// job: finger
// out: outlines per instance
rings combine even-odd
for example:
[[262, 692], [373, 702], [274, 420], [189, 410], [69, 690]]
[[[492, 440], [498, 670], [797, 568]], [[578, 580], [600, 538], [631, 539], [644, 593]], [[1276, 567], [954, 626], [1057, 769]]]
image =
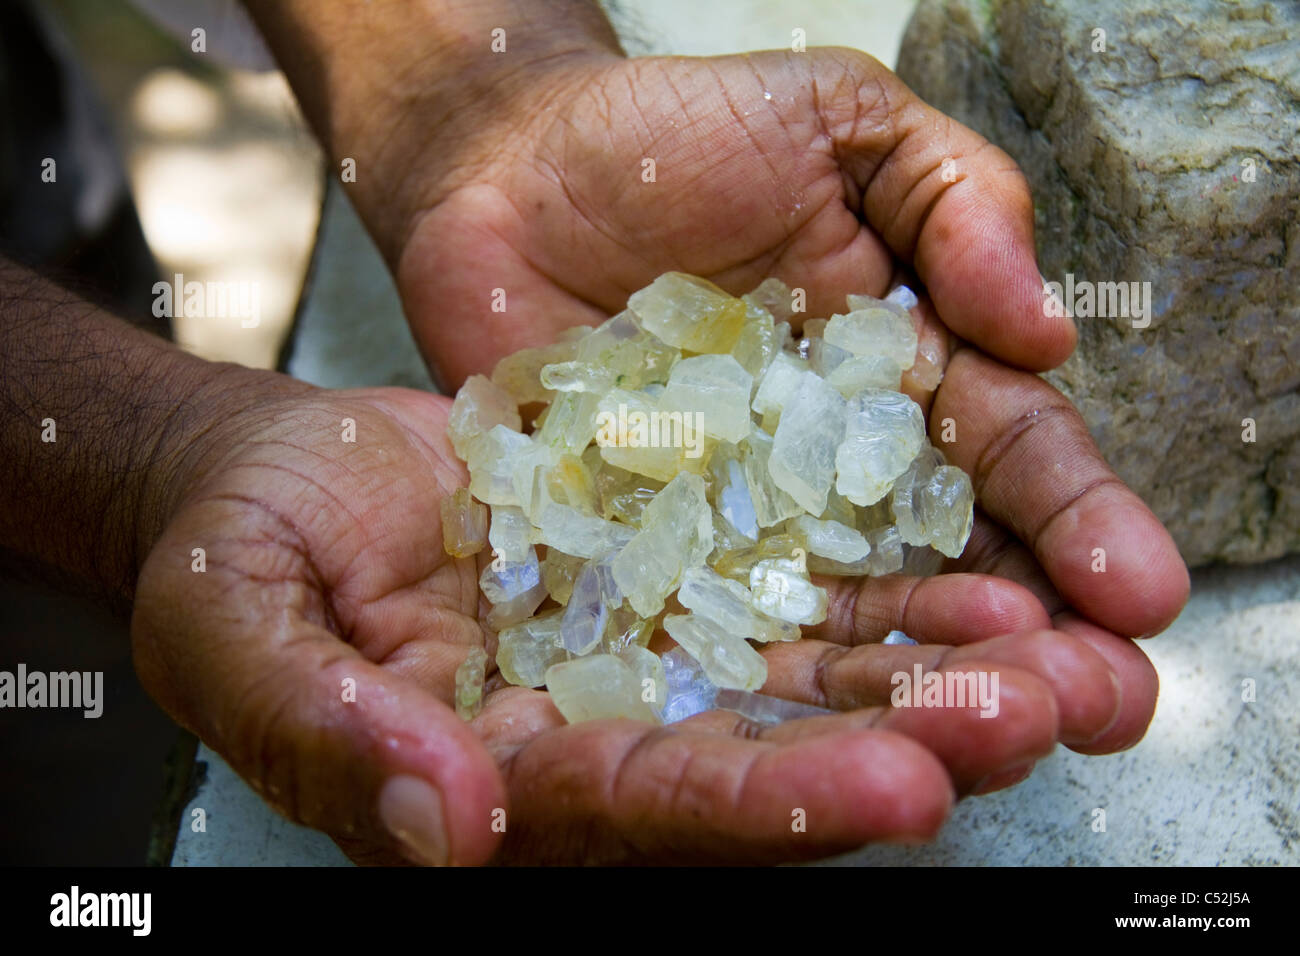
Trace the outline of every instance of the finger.
[[1051, 627], [1047, 612], [1030, 591], [1014, 582], [982, 574], [946, 574], [922, 578], [896, 574], [866, 579], [816, 576], [817, 583], [828, 590], [829, 602], [826, 621], [804, 629], [804, 636], [844, 644], [880, 643], [892, 630], [901, 630], [917, 641], [939, 644], [966, 644], [1015, 631]]
[[[942, 649], [883, 646], [850, 650], [806, 640], [788, 645], [775, 645], [766, 651], [770, 676], [763, 693], [852, 712], [843, 715], [794, 721], [771, 730], [774, 740], [823, 733], [844, 726], [870, 726], [905, 734], [924, 746], [943, 762], [958, 793], [967, 793], [987, 777], [1006, 768], [1049, 754], [1058, 739], [1059, 716], [1052, 690], [1028, 670], [973, 658], [958, 662], [943, 659]], [[937, 703], [914, 690], [918, 663], [923, 673], [953, 686]]]
[[860, 191], [862, 215], [896, 255], [913, 266], [931, 295], [940, 316], [954, 332], [1007, 362], [1036, 371], [1060, 365], [1073, 349], [1077, 333], [1069, 317], [1049, 317], [1044, 309], [1043, 282], [1035, 257], [1032, 202], [1026, 179], [1010, 157], [981, 136], [923, 103], [890, 71], [871, 58], [854, 50], [829, 50], [813, 64], [819, 109], [842, 165]]
[[[494, 808], [506, 807], [506, 793], [496, 765], [464, 722], [415, 683], [372, 664], [330, 631], [322, 593], [306, 583], [314, 575], [304, 551], [288, 538], [294, 534], [270, 511], [227, 497], [215, 497], [189, 506], [164, 534], [143, 567], [133, 620], [134, 657], [143, 685], [172, 716], [223, 755], [260, 795], [291, 820], [326, 831], [357, 859], [403, 858], [422, 863], [480, 863], [492, 856], [500, 837], [489, 826]], [[190, 574], [188, 554], [194, 541], [205, 542], [208, 569], [201, 575]]]
[[1132, 641], [1110, 633], [1068, 611], [1054, 616], [1054, 627], [1085, 643], [1106, 660], [1119, 679], [1122, 689], [1120, 710], [1111, 726], [1101, 735], [1086, 744], [1072, 745], [1072, 749], [1084, 754], [1106, 754], [1129, 749], [1142, 739], [1154, 715], [1159, 689], [1157, 672], [1145, 653]]
[[894, 701], [897, 685], [919, 665], [925, 671], [974, 666], [972, 662], [1030, 674], [1052, 691], [1059, 724], [1059, 740], [1069, 743], [1091, 742], [1113, 725], [1121, 709], [1121, 683], [1105, 658], [1087, 644], [1071, 636], [1045, 629], [1000, 636], [961, 647], [892, 645], [867, 646], [846, 650], [835, 645], [808, 640], [771, 646], [763, 652], [769, 667], [769, 680], [763, 692], [839, 710]]
[[661, 728], [630, 721], [596, 721], [563, 727], [524, 746], [506, 766], [515, 813], [508, 830], [507, 851], [511, 857], [536, 862], [771, 862], [824, 857], [879, 840], [918, 840], [932, 837], [948, 814], [954, 795], [946, 771], [932, 753], [903, 735], [876, 730], [853, 730], [783, 743], [735, 737], [677, 725]]
[[953, 356], [934, 402], [931, 423], [948, 416], [954, 420], [957, 440], [942, 446], [949, 461], [970, 473], [980, 507], [1028, 545], [1068, 604], [1100, 625], [1125, 636], [1149, 635], [1168, 626], [1186, 603], [1190, 584], [1187, 570], [1169, 534], [1147, 507], [1106, 465], [1078, 413], [1060, 393], [1037, 377], [1010, 370], [972, 349], [962, 349]]
[[1002, 578], [1017, 583], [1031, 592], [1050, 616], [1067, 607], [1034, 555], [1016, 538], [1000, 525], [988, 518], [977, 504], [971, 535], [962, 553], [957, 558], [944, 561], [943, 573], [974, 573]]

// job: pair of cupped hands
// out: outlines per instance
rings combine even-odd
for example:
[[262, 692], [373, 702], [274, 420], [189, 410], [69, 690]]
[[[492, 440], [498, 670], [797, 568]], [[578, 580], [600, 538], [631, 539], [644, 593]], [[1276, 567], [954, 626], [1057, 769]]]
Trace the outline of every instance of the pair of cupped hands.
[[[481, 116], [453, 162], [409, 155], [404, 178], [353, 195], [392, 267], [418, 344], [447, 393], [506, 354], [618, 312], [629, 294], [670, 269], [698, 274], [739, 295], [771, 275], [808, 291], [807, 316], [842, 312], [845, 293], [883, 295], [904, 276], [922, 291], [920, 344], [945, 373], [933, 392], [904, 381], [927, 414], [933, 443], [971, 475], [978, 503], [970, 544], [936, 576], [829, 579], [830, 615], [799, 642], [764, 647], [770, 673], [764, 692], [840, 712], [759, 729], [731, 712], [713, 711], [664, 728], [620, 719], [567, 726], [544, 692], [506, 685], [490, 666], [482, 714], [463, 723], [452, 710], [454, 673], [472, 646], [495, 650], [477, 587], [479, 559], [452, 559], [444, 552], [438, 503], [468, 479], [445, 434], [450, 398], [395, 388], [328, 392], [260, 372], [221, 392], [208, 421], [167, 464], [167, 509], [138, 580], [132, 631], [137, 668], [147, 689], [284, 814], [328, 833], [357, 862], [765, 862], [822, 857], [875, 841], [922, 841], [935, 835], [958, 798], [1014, 785], [1059, 743], [1087, 755], [1120, 751], [1141, 739], [1155, 708], [1157, 675], [1134, 639], [1165, 629], [1187, 600], [1188, 574], [1163, 526], [1105, 464], [1074, 407], [1034, 373], [1061, 364], [1076, 343], [1072, 321], [1046, 315], [1026, 180], [1004, 152], [921, 102], [878, 62], [850, 50], [700, 59], [573, 58]], [[925, 670], [998, 673], [1000, 698], [995, 718], [971, 708], [892, 708], [890, 675], [919, 663]], [[880, 643], [895, 628], [919, 641], [915, 647]], [[507, 290], [506, 312], [490, 309], [495, 288]], [[202, 546], [206, 571], [194, 574], [190, 555]], [[355, 442], [342, 441], [342, 419], [355, 421]]]

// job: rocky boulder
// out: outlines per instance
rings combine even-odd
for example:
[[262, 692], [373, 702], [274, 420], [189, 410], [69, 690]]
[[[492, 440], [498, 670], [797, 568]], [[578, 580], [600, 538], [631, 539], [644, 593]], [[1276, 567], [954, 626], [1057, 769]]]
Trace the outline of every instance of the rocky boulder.
[[985, 135], [1016, 158], [1034, 189], [1040, 266], [1072, 307], [1080, 333], [1080, 348], [1065, 366], [1046, 376], [1079, 406], [1110, 463], [1168, 525], [1189, 564], [1260, 561], [1300, 547], [1300, 3], [1207, 0], [922, 0], [904, 38], [897, 72], [927, 102]]

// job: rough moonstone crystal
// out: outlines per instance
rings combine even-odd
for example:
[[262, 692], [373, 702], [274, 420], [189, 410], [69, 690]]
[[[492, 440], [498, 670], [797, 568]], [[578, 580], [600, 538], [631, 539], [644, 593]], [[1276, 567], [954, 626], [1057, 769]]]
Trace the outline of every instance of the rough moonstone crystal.
[[911, 545], [928, 545], [949, 557], [957, 557], [965, 546], [973, 526], [973, 490], [969, 477], [961, 469], [944, 464], [943, 456], [937, 449], [929, 448], [923, 450], [896, 483], [892, 492], [891, 505], [902, 540]]
[[665, 670], [659, 655], [634, 642], [617, 652], [617, 656], [627, 664], [633, 672], [640, 690], [641, 701], [647, 703], [657, 715], [662, 715], [662, 711], [668, 697], [668, 691]]
[[664, 654], [661, 659], [664, 668], [667, 691], [666, 701], [662, 711], [664, 723], [673, 723], [713, 709], [719, 689], [705, 674], [699, 663], [683, 648], [678, 646]]
[[750, 398], [753, 377], [731, 355], [701, 355], [681, 360], [673, 367], [666, 388], [659, 400], [660, 408], [697, 416], [704, 434], [730, 442], [739, 442], [748, 434], [750, 423]]
[[464, 720], [471, 720], [481, 711], [487, 655], [482, 648], [477, 646], [472, 648], [455, 673], [455, 705], [457, 715]]
[[580, 656], [591, 652], [601, 640], [605, 633], [610, 611], [622, 603], [622, 596], [614, 583], [607, 556], [601, 556], [585, 563], [575, 579], [571, 595], [565, 610], [562, 625], [562, 634], [565, 647], [572, 654]]
[[567, 604], [571, 595], [576, 577], [587, 559], [563, 553], [555, 548], [548, 548], [546, 557], [541, 563], [541, 569], [543, 582], [550, 597], [561, 605]]
[[634, 536], [612, 562], [614, 580], [633, 608], [643, 617], [653, 617], [662, 610], [666, 598], [677, 586], [686, 568], [703, 564], [712, 549], [712, 513], [705, 496], [704, 481], [697, 475], [682, 473], [673, 479], [645, 509], [641, 531]]
[[475, 441], [472, 445], [467, 462], [470, 478], [469, 492], [481, 502], [491, 505], [520, 505], [520, 500], [514, 486], [512, 459], [514, 455], [531, 447], [532, 443], [528, 437], [501, 425], [496, 425]]
[[546, 595], [546, 590], [541, 580], [540, 567], [534, 548], [530, 546], [526, 554], [526, 560], [519, 562], [507, 562], [496, 560], [489, 563], [480, 576], [480, 589], [493, 607], [488, 619], [489, 625], [496, 629], [522, 621], [534, 612]]
[[918, 338], [913, 320], [909, 312], [895, 304], [862, 296], [848, 296], [848, 306], [851, 311], [844, 315], [834, 315], [828, 323], [824, 335], [826, 341], [861, 356], [881, 356], [891, 359], [903, 370], [911, 368], [915, 360]]
[[836, 452], [836, 491], [854, 504], [869, 505], [878, 501], [889, 492], [895, 480], [909, 467], [925, 441], [925, 421], [920, 407], [905, 394], [871, 387], [862, 391], [847, 401], [844, 437]]
[[742, 584], [723, 577], [707, 567], [691, 568], [685, 573], [678, 594], [679, 602], [697, 615], [708, 619], [727, 631], [743, 638], [765, 642], [798, 640], [801, 634], [797, 625], [769, 617], [755, 609], [749, 589]]
[[775, 484], [786, 492], [808, 512], [819, 515], [826, 507], [828, 493], [835, 479], [836, 451], [845, 434], [845, 400], [813, 372], [804, 372], [791, 400], [787, 403], [774, 437], [768, 468]]
[[447, 433], [457, 454], [463, 459], [467, 458], [473, 442], [495, 426], [500, 425], [518, 433], [522, 425], [515, 398], [482, 374], [469, 377], [455, 397], [448, 417]]
[[763, 528], [771, 527], [789, 518], [804, 513], [799, 503], [777, 484], [770, 471], [770, 462], [774, 439], [757, 426], [752, 426], [749, 435], [741, 447], [743, 471], [755, 511], [757, 523]]
[[762, 416], [778, 418], [797, 388], [804, 373], [810, 369], [807, 362], [789, 353], [783, 352], [776, 356], [765, 371], [752, 400], [752, 408]]
[[521, 508], [510, 506], [498, 505], [492, 509], [488, 540], [491, 545], [494, 556], [508, 563], [519, 563], [527, 560], [527, 553], [532, 543], [530, 538], [531, 524]]
[[[499, 362], [491, 379], [472, 377], [454, 401], [449, 428], [454, 449], [469, 465], [470, 485], [440, 502], [446, 549], [458, 557], [493, 548], [480, 578], [503, 680], [526, 687], [545, 686], [567, 721], [614, 717], [673, 722], [719, 706], [766, 725], [826, 711], [755, 693], [767, 676], [757, 643], [799, 640], [802, 626], [825, 620], [829, 597], [809, 573], [847, 576], [932, 573], [947, 554], [959, 552], [970, 532], [973, 504], [969, 480], [927, 443], [922, 413], [899, 389], [937, 379], [917, 350], [910, 289], [895, 289], [886, 300], [850, 295], [845, 315], [802, 317], [802, 337], [796, 344], [788, 323], [803, 310], [802, 292], [770, 279], [739, 300], [705, 281], [674, 272], [632, 296], [627, 309], [593, 329], [571, 328], [554, 345], [524, 351]], [[477, 707], [485, 661], [469, 661], [457, 680], [457, 707], [468, 715]], [[649, 650], [660, 626], [678, 645], [662, 654]], [[548, 595], [559, 607], [535, 613]], [[532, 420], [525, 435], [520, 407]]]
[[909, 637], [902, 630], [891, 630], [881, 643], [888, 645], [917, 645], [918, 642]]
[[836, 715], [836, 711], [812, 705], [748, 691], [720, 689], [717, 694], [715, 703], [716, 709], [735, 712], [757, 723], [770, 726], [793, 720], [819, 716]]
[[751, 690], [757, 689], [766, 681], [767, 671], [766, 661], [741, 637], [730, 633], [718, 624], [697, 614], [684, 615], [668, 615], [664, 620], [664, 627], [672, 638], [688, 653], [699, 662], [706, 676], [718, 687]]
[[552, 401], [554, 394], [540, 384], [540, 369], [545, 366], [570, 360], [575, 357], [579, 339], [589, 334], [591, 330], [584, 326], [578, 326], [561, 334], [561, 340], [548, 346], [523, 349], [501, 359], [492, 371], [491, 381], [509, 393], [519, 405]]
[[746, 309], [744, 303], [703, 279], [681, 273], [668, 273], [661, 276], [650, 285], [629, 297], [629, 306], [647, 330], [669, 345], [696, 353], [727, 353], [737, 341], [745, 321]]
[[482, 504], [473, 500], [467, 488], [457, 488], [452, 494], [444, 497], [440, 503], [440, 511], [445, 552], [454, 558], [466, 557], [477, 553], [482, 550], [487, 541], [489, 520], [488, 509]]
[[538, 687], [544, 684], [546, 670], [552, 665], [568, 659], [568, 653], [562, 642], [561, 627], [564, 610], [561, 608], [535, 616], [503, 629], [498, 635], [497, 664], [504, 679], [515, 686]]
[[834, 520], [819, 520], [807, 515], [792, 518], [789, 524], [791, 531], [803, 538], [809, 551], [813, 554], [846, 564], [863, 561], [870, 551], [870, 546], [865, 536], [855, 528]]
[[545, 674], [545, 682], [553, 703], [570, 724], [591, 720], [621, 718], [660, 723], [659, 715], [651, 705], [642, 699], [642, 686], [636, 672], [619, 656], [607, 654], [593, 655], [552, 665]]
[[756, 563], [750, 573], [750, 590], [754, 606], [767, 615], [797, 624], [817, 624], [825, 620], [828, 607], [828, 596], [825, 590], [811, 583], [804, 569], [798, 561], [770, 557]]

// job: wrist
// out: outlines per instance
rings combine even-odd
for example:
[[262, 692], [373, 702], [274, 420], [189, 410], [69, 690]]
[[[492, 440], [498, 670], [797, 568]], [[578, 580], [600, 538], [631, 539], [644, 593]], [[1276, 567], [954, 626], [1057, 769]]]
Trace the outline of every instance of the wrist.
[[331, 159], [330, 175], [341, 175], [345, 159], [356, 176], [345, 180], [350, 197], [391, 267], [395, 266], [416, 218], [458, 185], [482, 174], [496, 156], [508, 153], [521, 128], [575, 77], [594, 66], [624, 56], [612, 28], [594, 0], [475, 0], [437, 0], [397, 5], [371, 5], [360, 0], [342, 0], [325, 8], [311, 0], [245, 0], [288, 76], [308, 118], [320, 136]]

